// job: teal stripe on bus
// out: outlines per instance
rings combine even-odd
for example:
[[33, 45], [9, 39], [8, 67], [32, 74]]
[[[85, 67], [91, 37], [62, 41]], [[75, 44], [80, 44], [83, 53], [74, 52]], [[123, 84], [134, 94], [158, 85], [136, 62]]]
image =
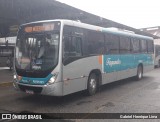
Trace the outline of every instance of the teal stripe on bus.
[[53, 75], [51, 74], [50, 73], [47, 77], [43, 78], [34, 78], [26, 77], [22, 77], [22, 78], [19, 82], [24, 84], [35, 85], [45, 85], [50, 79]]
[[111, 72], [124, 70], [136, 68], [138, 65], [138, 64], [142, 63], [145, 66], [149, 65], [153, 65], [154, 63], [153, 58], [151, 54], [126, 54], [124, 55], [103, 55], [103, 68], [104, 72], [109, 73]]

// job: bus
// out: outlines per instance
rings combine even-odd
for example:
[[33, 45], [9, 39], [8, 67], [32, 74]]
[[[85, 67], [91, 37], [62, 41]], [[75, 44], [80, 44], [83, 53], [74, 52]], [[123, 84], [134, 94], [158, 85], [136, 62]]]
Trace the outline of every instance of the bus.
[[154, 59], [155, 57], [154, 61], [155, 67], [160, 67], [160, 45], [158, 44], [154, 44]]
[[87, 24], [71, 20], [44, 20], [46, 21], [41, 21], [24, 24], [19, 27], [15, 49], [14, 68], [14, 79], [13, 83], [15, 88], [21, 91], [31, 94], [38, 94], [54, 96], [62, 96], [70, 94], [76, 92], [86, 90], [89, 95], [94, 95], [99, 87], [104, 84], [123, 79], [131, 77], [134, 77], [138, 80], [142, 79], [144, 73], [153, 69], [154, 69], [154, 51], [153, 38], [132, 33], [115, 30]]

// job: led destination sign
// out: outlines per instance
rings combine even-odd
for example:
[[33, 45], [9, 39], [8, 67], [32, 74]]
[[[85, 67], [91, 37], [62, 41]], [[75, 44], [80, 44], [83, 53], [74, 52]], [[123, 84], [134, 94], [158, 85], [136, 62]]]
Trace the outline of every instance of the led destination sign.
[[36, 32], [49, 31], [54, 30], [54, 24], [53, 23], [51, 24], [45, 24], [38, 26], [28, 26], [24, 28], [24, 31], [27, 33]]

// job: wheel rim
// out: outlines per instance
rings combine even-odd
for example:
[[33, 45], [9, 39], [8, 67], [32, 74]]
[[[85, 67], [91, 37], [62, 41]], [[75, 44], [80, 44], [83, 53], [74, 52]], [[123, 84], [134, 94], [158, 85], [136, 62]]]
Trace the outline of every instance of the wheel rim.
[[97, 90], [98, 78], [96, 75], [97, 74], [92, 73], [89, 77], [87, 89], [88, 93], [88, 95], [94, 95], [95, 94]]
[[139, 75], [139, 79], [143, 78], [142, 77], [142, 71], [140, 67], [139, 69], [138, 75], [139, 73], [138, 77]]
[[95, 79], [91, 79], [90, 83], [90, 87], [93, 92], [96, 88], [96, 80]]

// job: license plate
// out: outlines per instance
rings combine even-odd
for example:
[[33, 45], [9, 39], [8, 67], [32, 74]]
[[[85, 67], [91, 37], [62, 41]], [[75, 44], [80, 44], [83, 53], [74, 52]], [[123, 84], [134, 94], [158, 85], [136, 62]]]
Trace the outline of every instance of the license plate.
[[26, 90], [26, 93], [29, 94], [33, 94], [35, 93], [31, 90]]

